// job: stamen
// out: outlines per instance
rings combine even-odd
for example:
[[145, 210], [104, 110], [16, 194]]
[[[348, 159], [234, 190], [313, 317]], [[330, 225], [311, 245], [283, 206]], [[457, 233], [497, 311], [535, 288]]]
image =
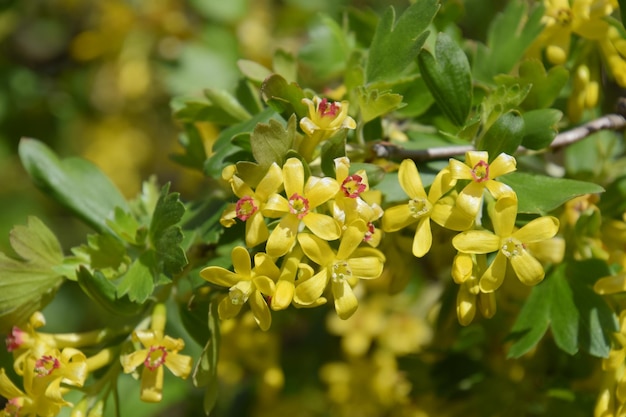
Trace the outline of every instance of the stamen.
[[56, 369], [60, 368], [60, 363], [58, 359], [50, 355], [44, 355], [35, 362], [35, 366], [34, 370], [35, 374], [39, 377], [44, 377], [49, 375]]
[[20, 414], [20, 410], [22, 407], [23, 403], [23, 399], [18, 397], [16, 398], [9, 399], [3, 411], [9, 416], [12, 417], [18, 417]]
[[516, 256], [521, 255], [526, 248], [524, 244], [517, 240], [512, 238], [508, 238], [504, 243], [501, 248], [502, 252], [507, 258], [511, 258]]
[[336, 116], [339, 109], [339, 106], [334, 102], [333, 102], [329, 104], [328, 100], [326, 98], [322, 99], [318, 107], [318, 110], [321, 117], [328, 116], [334, 117]]
[[489, 180], [489, 164], [484, 161], [479, 161], [473, 168], [471, 172], [473, 179], [477, 182], [483, 182]]
[[350, 198], [355, 198], [366, 189], [366, 184], [363, 183], [363, 178], [356, 174], [346, 177], [342, 183], [341, 188], [345, 195]]
[[236, 217], [243, 221], [247, 221], [259, 208], [254, 204], [254, 200], [251, 196], [246, 196], [237, 201], [236, 206]]
[[11, 352], [19, 348], [25, 341], [25, 337], [26, 333], [15, 325], [12, 329], [10, 334], [6, 337], [5, 342], [8, 352]]
[[154, 371], [159, 367], [164, 364], [168, 353], [164, 346], [151, 346], [147, 355], [146, 359], [144, 360], [144, 364], [149, 371]]
[[331, 279], [335, 282], [340, 282], [343, 280], [351, 277], [352, 273], [347, 262], [348, 261], [338, 261], [333, 264], [331, 274]]
[[375, 232], [375, 227], [373, 223], [372, 222], [368, 222], [367, 225], [368, 230], [366, 232], [363, 239], [365, 242], [369, 242], [372, 239]]
[[411, 199], [408, 204], [411, 216], [415, 218], [419, 218], [429, 212], [431, 208], [431, 204], [427, 199], [418, 197]]
[[556, 11], [556, 19], [559, 24], [563, 26], [569, 26], [573, 18], [572, 13], [572, 11], [568, 8], [562, 8]]
[[298, 219], [301, 219], [308, 214], [309, 210], [309, 203], [307, 199], [295, 192], [289, 199], [290, 212], [297, 215]]

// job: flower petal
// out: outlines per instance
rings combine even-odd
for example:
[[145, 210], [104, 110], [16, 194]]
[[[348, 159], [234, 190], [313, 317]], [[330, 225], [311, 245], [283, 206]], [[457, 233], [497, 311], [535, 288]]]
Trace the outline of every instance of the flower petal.
[[496, 178], [499, 176], [512, 172], [516, 170], [516, 159], [512, 156], [505, 153], [500, 153], [489, 165], [490, 172], [489, 177], [492, 179]]
[[242, 308], [243, 304], [233, 304], [230, 297], [227, 294], [218, 306], [218, 315], [221, 320], [225, 320], [237, 316]]
[[402, 188], [410, 198], [418, 198], [416, 197], [427, 199], [427, 195], [424, 189], [420, 175], [413, 160], [409, 159], [404, 159], [400, 165], [398, 173], [398, 180]]
[[534, 258], [528, 251], [522, 250], [520, 253], [510, 258], [511, 264], [516, 274], [522, 283], [531, 286], [536, 284], [542, 281], [545, 275], [545, 272], [541, 263]]
[[462, 191], [459, 194], [456, 201], [457, 206], [467, 213], [471, 217], [475, 217], [480, 210], [483, 199], [484, 183], [480, 183], [473, 181], [464, 187]]
[[341, 227], [335, 219], [327, 215], [316, 213], [308, 213], [302, 220], [303, 222], [312, 233], [323, 239], [329, 241], [338, 239], [341, 235]]
[[267, 240], [266, 249], [267, 254], [274, 258], [277, 258], [282, 256], [289, 252], [293, 246], [297, 235], [300, 222], [296, 215], [290, 214], [286, 214], [272, 232]]
[[365, 256], [361, 257], [354, 257], [347, 260], [348, 265], [351, 271], [353, 277], [356, 277], [360, 279], [374, 279], [379, 277], [382, 273], [384, 264], [379, 257], [373, 256]]
[[542, 216], [531, 221], [515, 232], [513, 233], [513, 237], [524, 243], [538, 242], [549, 239], [555, 236], [559, 228], [559, 221], [557, 218], [550, 216]]
[[609, 294], [613, 294], [621, 292], [626, 292], [626, 273], [621, 273], [614, 276], [610, 276], [601, 278], [595, 283], [593, 288], [595, 292], [602, 295]]
[[277, 193], [283, 183], [283, 177], [281, 168], [274, 162], [269, 166], [268, 171], [258, 184], [255, 192], [255, 196], [262, 202], [264, 202], [268, 199], [270, 195]]
[[507, 264], [507, 257], [499, 251], [491, 264], [484, 273], [479, 282], [481, 292], [490, 293], [498, 289], [501, 285], [505, 277]]
[[478, 305], [482, 315], [486, 318], [490, 318], [494, 316], [496, 312], [496, 300], [495, 293], [487, 293], [481, 292], [478, 296]]
[[475, 317], [476, 309], [476, 295], [471, 293], [466, 285], [460, 285], [457, 295], [456, 306], [457, 317], [460, 324], [466, 326], [470, 324]]
[[269, 308], [265, 300], [259, 291], [255, 291], [249, 301], [250, 306], [253, 313], [254, 318], [261, 330], [266, 331], [270, 328], [271, 324], [271, 313]]
[[363, 240], [367, 226], [363, 220], [354, 220], [347, 228], [344, 232], [335, 258], [343, 260], [347, 259], [355, 250]]
[[517, 197], [515, 196], [511, 198], [502, 198], [497, 201], [493, 207], [493, 212], [489, 212], [491, 217], [495, 234], [501, 237], [508, 237], [512, 235], [514, 230], [517, 213], [518, 205]]
[[266, 295], [271, 296], [275, 293], [275, 283], [271, 279], [266, 276], [258, 276], [253, 279], [253, 283], [258, 291]]
[[432, 245], [432, 236], [429, 218], [422, 218], [418, 222], [412, 245], [412, 251], [413, 255], [419, 258], [424, 256], [430, 249]]
[[304, 189], [304, 195], [308, 200], [310, 209], [317, 207], [334, 197], [340, 189], [340, 186], [335, 179], [327, 177], [321, 178], [310, 176]]
[[251, 261], [250, 255], [248, 251], [244, 246], [238, 246], [232, 249], [231, 255], [234, 271], [242, 277], [250, 277], [252, 272]]
[[404, 204], [392, 207], [385, 210], [382, 219], [382, 229], [387, 232], [394, 232], [400, 230], [417, 221], [417, 219], [412, 216], [408, 204]]
[[278, 279], [280, 273], [280, 269], [276, 265], [272, 258], [268, 254], [261, 252], [255, 253], [254, 260], [255, 266], [254, 271], [255, 276], [259, 276], [270, 277], [267, 279], [274, 280]]
[[187, 355], [182, 355], [175, 352], [168, 352], [165, 361], [165, 365], [174, 375], [183, 379], [187, 378], [191, 372], [193, 363], [193, 359]]
[[329, 246], [328, 242], [314, 235], [307, 233], [302, 233], [298, 235], [298, 241], [305, 255], [311, 260], [319, 265], [324, 266], [333, 262], [336, 257], [335, 253]]
[[161, 365], [154, 370], [150, 370], [147, 366], [143, 368], [141, 380], [141, 395], [140, 397], [142, 401], [155, 403], [156, 402], [160, 402], [162, 398], [163, 378], [164, 373]]
[[311, 278], [296, 285], [294, 299], [297, 303], [307, 305], [316, 302], [321, 296], [326, 287], [328, 280], [328, 272], [327, 268], [323, 268], [321, 271], [311, 277]]
[[463, 232], [455, 236], [452, 240], [452, 244], [457, 251], [473, 254], [484, 254], [497, 251], [500, 247], [500, 237], [488, 231], [471, 230], [469, 231]]
[[496, 180], [489, 180], [484, 183], [485, 187], [495, 199], [498, 199], [511, 196], [516, 196], [514, 190], [508, 185]]
[[276, 289], [271, 301], [271, 308], [276, 311], [286, 309], [291, 303], [294, 297], [295, 287], [293, 281], [283, 280], [279, 280], [276, 285]]
[[304, 187], [304, 170], [302, 162], [296, 158], [289, 158], [285, 163], [283, 167], [283, 177], [285, 192], [288, 199], [295, 193], [302, 195]]
[[471, 168], [466, 164], [458, 160], [451, 158], [449, 161], [449, 168], [451, 176], [454, 180], [461, 179], [466, 179], [470, 180], [473, 179], [471, 172]]
[[341, 280], [337, 282], [332, 281], [332, 292], [333, 292], [335, 308], [338, 315], [341, 319], [347, 319], [354, 314], [358, 307], [358, 301], [352, 289], [346, 280]]
[[251, 248], [260, 244], [264, 242], [268, 239], [269, 235], [269, 231], [262, 215], [261, 212], [257, 211], [246, 221], [245, 234], [246, 245]]
[[437, 174], [430, 187], [428, 194], [428, 200], [433, 204], [437, 201], [453, 187], [457, 183], [456, 179], [453, 179], [449, 168], [444, 168]]
[[240, 281], [240, 276], [237, 274], [224, 268], [216, 266], [210, 266], [206, 267], [200, 271], [200, 276], [205, 280], [216, 285], [226, 287], [230, 287], [234, 285]]

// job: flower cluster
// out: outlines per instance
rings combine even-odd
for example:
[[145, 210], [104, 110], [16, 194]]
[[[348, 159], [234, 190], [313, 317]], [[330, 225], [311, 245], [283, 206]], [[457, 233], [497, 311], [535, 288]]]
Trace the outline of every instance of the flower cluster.
[[565, 65], [568, 61], [573, 44], [578, 52], [573, 59], [572, 82], [573, 90], [569, 97], [567, 107], [570, 118], [574, 121], [580, 120], [583, 110], [593, 108], [597, 105], [600, 94], [601, 77], [600, 62], [605, 63], [607, 71], [620, 86], [626, 87], [626, 37], [606, 19], [617, 9], [617, 2], [612, 0], [544, 0], [545, 11], [542, 21], [545, 25], [543, 31], [530, 49], [529, 56], [539, 58], [544, 50], [547, 61], [554, 65]]
[[[272, 163], [259, 181], [248, 179], [233, 166], [226, 167], [223, 174], [237, 199], [222, 214], [221, 224], [229, 228], [239, 221], [245, 223], [245, 246], [237, 246], [232, 251], [233, 271], [217, 266], [208, 266], [200, 272], [201, 277], [213, 285], [229, 288], [219, 304], [219, 318], [228, 319], [237, 315], [244, 304], [248, 302], [260, 329], [267, 330], [271, 324], [271, 310], [281, 310], [292, 304], [297, 307], [313, 307], [326, 303], [331, 296], [338, 317], [348, 320], [358, 308], [359, 281], [379, 278], [383, 272], [387, 256], [378, 246], [383, 235], [407, 229], [413, 231], [412, 254], [419, 259], [431, 250], [433, 242], [432, 223], [454, 232], [461, 232], [451, 241], [458, 254], [455, 259], [452, 274], [459, 286], [458, 314], [461, 324], [470, 323], [478, 304], [486, 318], [496, 313], [494, 292], [502, 284], [509, 265], [524, 284], [533, 285], [542, 280], [545, 274], [541, 262], [542, 242], [555, 237], [560, 221], [547, 215], [534, 220], [517, 230], [515, 226], [518, 206], [516, 192], [496, 178], [516, 170], [516, 161], [512, 156], [502, 153], [491, 160], [485, 151], [469, 151], [464, 162], [451, 158], [448, 165], [439, 171], [427, 191], [414, 162], [408, 159], [399, 164], [398, 175], [399, 184], [409, 201], [382, 209], [381, 192], [370, 187], [365, 170], [351, 170], [348, 157], [334, 159], [335, 177], [314, 174], [315, 166], [295, 157], [288, 158], [282, 166]], [[347, 103], [336, 104], [318, 98], [307, 101], [312, 115], [300, 122], [313, 147], [331, 135], [330, 131], [354, 124], [345, 122]], [[487, 212], [494, 231], [483, 229], [483, 212]], [[343, 123], [324, 121], [328, 114], [343, 118]]]

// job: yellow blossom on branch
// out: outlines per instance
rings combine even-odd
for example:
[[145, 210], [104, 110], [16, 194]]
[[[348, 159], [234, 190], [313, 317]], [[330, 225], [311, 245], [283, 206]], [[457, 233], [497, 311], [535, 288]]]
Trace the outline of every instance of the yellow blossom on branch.
[[315, 303], [322, 295], [330, 281], [336, 311], [340, 318], [346, 319], [354, 313], [358, 306], [358, 301], [352, 289], [358, 279], [371, 279], [378, 278], [382, 273], [385, 257], [379, 250], [369, 247], [358, 248], [363, 239], [365, 225], [364, 221], [355, 221], [344, 233], [336, 253], [326, 241], [314, 235], [307, 233], [303, 233], [298, 236], [298, 240], [306, 256], [320, 266], [320, 271], [310, 278], [297, 284], [295, 291], [295, 301], [305, 305]]
[[139, 367], [143, 365], [141, 377], [141, 400], [148, 402], [159, 402], [162, 398], [164, 372], [163, 367], [167, 368], [176, 376], [184, 379], [188, 377], [191, 372], [193, 359], [189, 356], [179, 354], [185, 345], [183, 340], [164, 335], [166, 313], [164, 304], [157, 304], [153, 310], [151, 328], [147, 330], [135, 330], [132, 335], [133, 341], [141, 343], [142, 348], [121, 357], [121, 362], [125, 373], [132, 373]]
[[478, 214], [482, 205], [484, 190], [488, 190], [495, 199], [510, 195], [514, 195], [514, 191], [507, 185], [494, 179], [500, 176], [512, 172], [516, 170], [516, 161], [514, 157], [503, 153], [499, 154], [490, 164], [488, 152], [482, 151], [468, 151], [465, 155], [465, 164], [455, 159], [450, 159], [449, 166], [451, 177], [456, 180], [471, 180], [460, 192], [455, 203], [471, 217], [476, 217]]
[[280, 271], [269, 257], [263, 253], [257, 253], [254, 258], [256, 267], [252, 268], [252, 262], [248, 250], [240, 245], [232, 250], [231, 255], [234, 272], [218, 266], [209, 266], [200, 271], [200, 277], [213, 284], [229, 288], [228, 295], [219, 303], [218, 310], [219, 317], [224, 320], [236, 316], [240, 311], [244, 304], [248, 302], [258, 324], [263, 330], [269, 329], [271, 322], [271, 313], [264, 296], [273, 297], [276, 288], [273, 278], [280, 276]]
[[534, 285], [538, 283], [544, 278], [545, 272], [542, 265], [527, 248], [529, 243], [538, 242], [553, 238], [558, 231], [559, 221], [555, 217], [545, 216], [534, 219], [519, 229], [515, 231], [515, 223], [518, 205], [516, 197], [505, 197], [496, 202], [491, 218], [495, 232], [484, 230], [474, 230], [463, 232], [453, 238], [452, 242], [454, 247], [460, 252], [472, 254], [485, 254], [497, 252], [495, 258], [481, 277], [479, 283], [480, 291], [489, 293], [497, 290], [503, 282], [509, 261], [519, 280], [527, 285]]
[[339, 190], [339, 185], [334, 178], [310, 176], [305, 183], [304, 166], [298, 158], [289, 158], [284, 165], [283, 170], [284, 187], [287, 198], [277, 194], [270, 197], [265, 207], [265, 215], [269, 217], [281, 217], [280, 221], [270, 235], [267, 242], [266, 251], [269, 255], [275, 258], [282, 256], [291, 250], [296, 240], [301, 222], [312, 232], [319, 237], [326, 240], [334, 240], [339, 238], [342, 233], [338, 223], [330, 216], [315, 212], [315, 209], [333, 198]]

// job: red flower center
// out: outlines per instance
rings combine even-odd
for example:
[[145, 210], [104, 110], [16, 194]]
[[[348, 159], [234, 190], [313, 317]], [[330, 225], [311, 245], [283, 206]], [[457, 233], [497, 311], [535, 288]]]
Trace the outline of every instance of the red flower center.
[[355, 174], [347, 177], [342, 183], [341, 188], [345, 195], [350, 198], [355, 198], [366, 189], [366, 184], [362, 183], [363, 178], [360, 176]]
[[473, 168], [471, 172], [474, 181], [479, 182], [489, 181], [489, 164], [484, 161], [479, 161]]
[[289, 199], [290, 212], [297, 215], [298, 219], [301, 219], [308, 214], [309, 210], [309, 201], [305, 198], [297, 193], [294, 193]]
[[249, 196], [245, 196], [237, 201], [236, 206], [236, 217], [243, 221], [247, 221], [259, 208], [254, 204], [254, 199]]
[[334, 117], [336, 116], [339, 109], [339, 107], [335, 102], [329, 103], [327, 99], [325, 98], [320, 101], [318, 108], [318, 111], [321, 117], [328, 116]]
[[35, 362], [35, 367], [34, 372], [39, 377], [44, 377], [49, 375], [56, 369], [60, 368], [60, 363], [58, 359], [50, 355], [44, 355]]
[[369, 242], [372, 238], [375, 232], [375, 227], [373, 223], [372, 222], [368, 222], [367, 227], [368, 229], [365, 234], [363, 239], [365, 242]]
[[10, 334], [6, 337], [5, 341], [8, 352], [11, 352], [19, 348], [24, 342], [25, 332], [15, 325], [12, 329]]
[[150, 371], [154, 371], [159, 367], [164, 364], [168, 353], [164, 346], [151, 346], [147, 355], [146, 359], [144, 360], [144, 364]]

